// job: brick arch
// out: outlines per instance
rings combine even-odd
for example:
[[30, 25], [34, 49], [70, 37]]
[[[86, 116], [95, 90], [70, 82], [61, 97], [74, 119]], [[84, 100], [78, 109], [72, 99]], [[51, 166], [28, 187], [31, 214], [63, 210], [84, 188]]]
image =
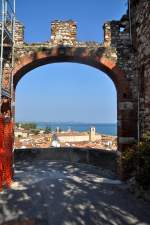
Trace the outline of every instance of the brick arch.
[[19, 58], [15, 65], [13, 72], [14, 82], [14, 91], [20, 79], [28, 72], [32, 70], [37, 67], [51, 63], [66, 62], [80, 63], [94, 67], [102, 71], [108, 75], [113, 82], [116, 88], [117, 96], [117, 124], [118, 146], [119, 150], [122, 151], [126, 148], [127, 145], [134, 141], [137, 137], [137, 126], [136, 113], [136, 109], [134, 105], [134, 101], [131, 92], [125, 73], [118, 67], [117, 63], [110, 59], [105, 57], [101, 53], [101, 56], [96, 55], [96, 54], [92, 56], [87, 49], [79, 48], [80, 49], [60, 47], [57, 47], [50, 50], [52, 51], [38, 51], [31, 54], [29, 53]]
[[[130, 96], [130, 93], [128, 83], [124, 72], [119, 68], [115, 62], [103, 56], [93, 56], [89, 55], [85, 48], [81, 53], [77, 53], [76, 54], [77, 51], [72, 48], [67, 49], [67, 53], [61, 52], [66, 50], [61, 48], [56, 47], [52, 49], [50, 55], [48, 52], [44, 51], [40, 51], [30, 54], [25, 54], [24, 56], [20, 57], [16, 63], [13, 71], [14, 89], [15, 89], [20, 79], [28, 72], [32, 70], [37, 67], [48, 64], [53, 63], [62, 62], [66, 62], [79, 63], [94, 67], [102, 71], [110, 77], [110, 78], [113, 82], [116, 88], [117, 94], [118, 97], [122, 99], [122, 98]], [[79, 48], [79, 52], [82, 50], [80, 49]]]

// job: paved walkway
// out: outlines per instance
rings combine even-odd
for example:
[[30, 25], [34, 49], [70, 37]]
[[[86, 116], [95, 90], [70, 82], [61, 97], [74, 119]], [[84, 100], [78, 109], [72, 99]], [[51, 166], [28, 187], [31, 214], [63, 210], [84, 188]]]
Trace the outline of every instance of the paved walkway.
[[[45, 161], [40, 162], [32, 161], [24, 162], [22, 161], [16, 164], [15, 180], [11, 189], [3, 191], [0, 195], [0, 225], [4, 224], [15, 225], [86, 225], [125, 225], [129, 224], [138, 225], [146, 225], [150, 224], [150, 205], [142, 200], [137, 199], [127, 191], [124, 184], [117, 180], [114, 174], [96, 167], [78, 164], [72, 164], [61, 162]], [[7, 221], [13, 221], [10, 223]]]

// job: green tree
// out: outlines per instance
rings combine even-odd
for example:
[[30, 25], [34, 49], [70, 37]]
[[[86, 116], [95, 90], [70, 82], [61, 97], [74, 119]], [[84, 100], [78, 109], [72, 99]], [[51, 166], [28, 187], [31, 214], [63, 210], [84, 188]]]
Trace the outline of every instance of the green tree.
[[44, 133], [47, 134], [51, 133], [51, 131], [52, 131], [50, 127], [46, 127]]
[[38, 135], [40, 131], [39, 129], [31, 129], [31, 133], [35, 135]]
[[16, 122], [15, 125], [18, 129], [19, 127], [19, 122]]
[[24, 123], [20, 125], [22, 126], [21, 127], [25, 129], [25, 130], [29, 130], [32, 129], [33, 130], [37, 128], [37, 124], [35, 123]]

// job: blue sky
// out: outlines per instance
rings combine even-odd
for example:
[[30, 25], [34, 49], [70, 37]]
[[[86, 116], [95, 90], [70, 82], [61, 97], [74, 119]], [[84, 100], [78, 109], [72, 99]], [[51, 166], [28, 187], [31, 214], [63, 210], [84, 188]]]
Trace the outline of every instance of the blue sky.
[[[70, 121], [93, 122], [101, 122], [105, 123], [116, 122], [117, 115], [116, 110], [117, 105], [116, 92], [114, 85], [108, 76], [102, 72], [94, 68], [84, 65], [73, 63], [56, 63], [40, 67], [28, 73], [22, 78], [17, 87], [16, 96], [16, 120], [37, 121]], [[68, 0], [60, 0], [54, 1], [48, 0], [40, 1], [31, 0], [21, 1], [17, 0], [17, 19], [21, 21], [25, 26], [25, 42], [40, 42], [50, 40], [50, 22], [56, 19], [65, 20], [71, 19], [77, 22], [78, 32], [77, 38], [81, 41], [91, 40], [93, 41], [102, 42], [103, 38], [103, 30], [102, 28], [105, 21], [119, 19], [126, 11], [127, 5], [125, 0], [88, 0], [78, 0], [74, 1]]]

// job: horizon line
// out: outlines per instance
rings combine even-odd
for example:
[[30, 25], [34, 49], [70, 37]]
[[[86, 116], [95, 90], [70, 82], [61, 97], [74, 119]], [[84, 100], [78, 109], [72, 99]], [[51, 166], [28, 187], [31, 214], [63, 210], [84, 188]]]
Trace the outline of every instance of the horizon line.
[[19, 123], [24, 122], [22, 123], [26, 122], [41, 123], [75, 123], [90, 124], [117, 124], [117, 120], [116, 122], [95, 122], [97, 121], [93, 122], [89, 121], [89, 122], [75, 121], [41, 121], [27, 120], [16, 120], [16, 122], [21, 122]]

